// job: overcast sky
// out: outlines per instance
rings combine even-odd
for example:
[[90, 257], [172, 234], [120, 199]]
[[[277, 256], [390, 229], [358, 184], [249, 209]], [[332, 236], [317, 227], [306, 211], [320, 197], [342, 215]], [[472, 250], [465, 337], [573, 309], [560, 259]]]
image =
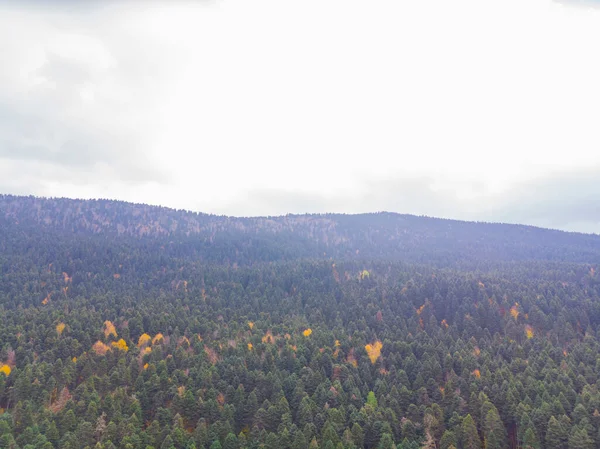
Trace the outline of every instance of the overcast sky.
[[600, 0], [370, 0], [224, 0], [185, 2], [15, 2], [0, 2], [0, 193], [87, 198], [112, 198], [228, 215], [258, 215], [312, 212], [366, 212], [382, 210], [472, 220], [505, 221], [600, 234]]

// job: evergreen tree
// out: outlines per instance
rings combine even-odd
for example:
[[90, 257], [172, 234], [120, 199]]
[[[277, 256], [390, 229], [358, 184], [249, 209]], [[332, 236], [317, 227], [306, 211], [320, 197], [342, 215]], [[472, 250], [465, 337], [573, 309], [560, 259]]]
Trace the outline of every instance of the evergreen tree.
[[[452, 446], [456, 447], [457, 443], [457, 441], [455, 433], [451, 431], [447, 430], [446, 430], [442, 436], [442, 437], [439, 444], [439, 448], [442, 449], [448, 449]], [[538, 449], [540, 448], [535, 448]]]
[[239, 449], [239, 445], [238, 440], [235, 434], [231, 433], [229, 433], [226, 437], [223, 443], [223, 449]]
[[461, 430], [462, 449], [482, 449], [481, 439], [478, 434], [476, 426], [474, 421], [469, 413], [463, 420]]
[[535, 432], [532, 428], [528, 428], [525, 432], [524, 434], [522, 447], [524, 448], [522, 449], [541, 449], [541, 445]]
[[569, 437], [568, 441], [568, 445], [569, 449], [594, 449], [594, 442], [592, 438], [588, 434], [586, 429], [575, 426]]
[[391, 435], [387, 433], [386, 433], [382, 435], [382, 436], [377, 447], [377, 449], [396, 449], [396, 447], [393, 440]]
[[553, 416], [548, 421], [546, 436], [545, 439], [545, 445], [547, 449], [566, 449], [568, 435], [567, 431], [561, 423]]
[[497, 410], [492, 404], [485, 416], [484, 423], [484, 443], [486, 449], [508, 449], [508, 442], [505, 428], [501, 420]]
[[370, 391], [367, 396], [367, 399], [366, 404], [376, 409], [378, 405], [378, 402], [376, 397], [373, 391]]

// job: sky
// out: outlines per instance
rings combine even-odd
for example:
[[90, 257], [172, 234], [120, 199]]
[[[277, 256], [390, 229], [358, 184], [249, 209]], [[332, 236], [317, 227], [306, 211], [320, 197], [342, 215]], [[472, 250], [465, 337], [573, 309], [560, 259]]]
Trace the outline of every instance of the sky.
[[246, 216], [333, 212], [354, 213], [386, 211], [468, 220], [517, 223], [600, 234], [600, 0], [372, 0], [255, 0], [54, 2], [0, 1], [0, 193], [77, 198], [110, 198], [227, 215]]

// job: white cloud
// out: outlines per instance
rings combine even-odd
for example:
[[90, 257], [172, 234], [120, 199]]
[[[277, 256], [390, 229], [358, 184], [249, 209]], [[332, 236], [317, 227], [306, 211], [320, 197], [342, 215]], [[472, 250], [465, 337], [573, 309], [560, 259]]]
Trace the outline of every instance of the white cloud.
[[[19, 160], [23, 180], [33, 174], [42, 160], [55, 166], [26, 193], [74, 196], [105, 196], [229, 214], [256, 214], [309, 211], [311, 205], [345, 211], [384, 209], [441, 215], [477, 219], [488, 216], [488, 202], [501, 202], [524, 183], [560, 171], [577, 171], [600, 165], [598, 124], [600, 97], [600, 64], [595, 56], [600, 38], [600, 11], [568, 7], [550, 0], [484, 2], [473, 0], [411, 2], [338, 0], [300, 2], [226, 0], [211, 2], [133, 3], [81, 9], [7, 8], [0, 14], [0, 57], [7, 70], [0, 74], [0, 105], [7, 114], [19, 115], [22, 128], [0, 129], [0, 157], [24, 142], [37, 119], [36, 150], [56, 154], [75, 135], [88, 164], [55, 177], [66, 166], [60, 157], [40, 157], [35, 162]], [[3, 180], [3, 189], [18, 189], [21, 180]], [[393, 198], [410, 195], [416, 200], [399, 202]], [[6, 159], [0, 159], [0, 177], [7, 168]], [[423, 195], [437, 198], [429, 202], [418, 202]], [[83, 170], [87, 183], [77, 182]], [[381, 186], [394, 190], [382, 195]], [[360, 207], [351, 198], [362, 198]]]

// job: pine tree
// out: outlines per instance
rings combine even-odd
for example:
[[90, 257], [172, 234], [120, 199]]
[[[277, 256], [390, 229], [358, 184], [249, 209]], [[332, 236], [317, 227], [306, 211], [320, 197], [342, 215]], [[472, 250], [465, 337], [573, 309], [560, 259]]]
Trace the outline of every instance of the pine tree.
[[239, 445], [238, 440], [235, 434], [231, 433], [229, 433], [226, 437], [223, 443], [223, 449], [238, 449]]
[[340, 441], [339, 437], [335, 430], [335, 429], [332, 424], [328, 421], [323, 428], [322, 435], [322, 439], [321, 439], [324, 444], [330, 441], [334, 444], [334, 447]]
[[501, 420], [496, 407], [492, 405], [484, 419], [484, 433], [485, 449], [508, 449], [508, 442], [506, 430]]
[[167, 435], [162, 444], [160, 448], [161, 449], [176, 449], [173, 441], [170, 435]]
[[590, 436], [585, 428], [580, 428], [576, 426], [571, 433], [568, 441], [568, 445], [569, 449], [594, 449], [594, 442]]
[[377, 449], [396, 449], [394, 442], [391, 435], [387, 433], [386, 433], [382, 435], [382, 436], [377, 447]]
[[553, 416], [548, 420], [547, 430], [545, 438], [545, 447], [548, 449], [566, 449], [567, 439], [567, 431], [559, 421]]
[[474, 421], [469, 413], [464, 419], [461, 428], [462, 449], [481, 449], [482, 447], [480, 438], [478, 434], [476, 426]]
[[299, 431], [296, 431], [294, 435], [293, 441], [291, 447], [291, 449], [306, 449], [308, 444], [303, 432]]
[[200, 419], [197, 424], [193, 434], [194, 441], [196, 442], [197, 447], [204, 447], [208, 444], [209, 438], [208, 433], [208, 429], [206, 423], [204, 419]]
[[417, 430], [415, 424], [409, 419], [407, 419], [402, 425], [401, 432], [403, 439], [405, 438], [411, 441], [415, 440], [417, 437]]
[[446, 430], [442, 436], [441, 440], [439, 445], [440, 449], [448, 449], [452, 446], [456, 446], [457, 444], [456, 436], [454, 432], [447, 430]]
[[541, 445], [538, 438], [536, 432], [531, 428], [527, 428], [524, 434], [522, 445], [522, 449], [541, 449]]
[[376, 397], [373, 391], [370, 391], [367, 396], [367, 399], [366, 404], [376, 409], [378, 405], [378, 402]]
[[362, 428], [358, 423], [354, 423], [351, 430], [353, 441], [355, 445], [359, 448], [363, 448], [364, 446], [364, 432]]

